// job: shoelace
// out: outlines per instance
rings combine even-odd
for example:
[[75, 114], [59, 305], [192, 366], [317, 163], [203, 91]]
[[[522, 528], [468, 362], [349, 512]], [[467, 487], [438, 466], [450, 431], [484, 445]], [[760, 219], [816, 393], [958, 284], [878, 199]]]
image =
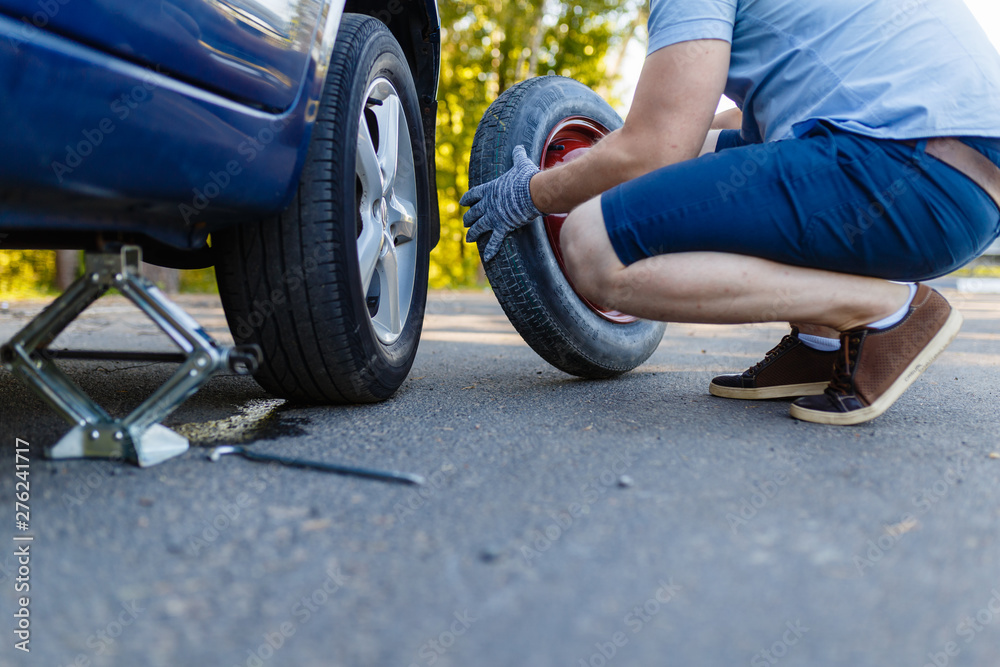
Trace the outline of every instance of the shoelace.
[[784, 336], [776, 346], [766, 353], [764, 358], [753, 366], [747, 371], [750, 375], [754, 375], [763, 367], [769, 363], [777, 356], [800, 341], [792, 334]]
[[825, 392], [831, 395], [847, 395], [855, 393], [852, 376], [860, 345], [861, 340], [860, 336], [854, 334], [842, 336], [842, 354], [835, 359], [833, 377]]

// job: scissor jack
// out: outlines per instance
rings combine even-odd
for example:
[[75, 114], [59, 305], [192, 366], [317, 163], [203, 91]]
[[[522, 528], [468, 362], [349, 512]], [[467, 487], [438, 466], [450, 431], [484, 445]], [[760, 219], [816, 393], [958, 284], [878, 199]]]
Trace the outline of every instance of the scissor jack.
[[[85, 258], [85, 272], [67, 290], [0, 349], [0, 360], [5, 368], [20, 376], [40, 396], [74, 426], [63, 438], [45, 450], [46, 456], [55, 459], [80, 458], [121, 458], [143, 466], [151, 466], [183, 453], [190, 446], [187, 439], [158, 423], [203, 386], [213, 375], [227, 370], [243, 376], [254, 373], [262, 360], [258, 346], [226, 346], [218, 344], [197, 322], [171, 301], [150, 281], [141, 275], [141, 249], [134, 246], [122, 246], [119, 253], [88, 253]], [[177, 353], [69, 350], [53, 350], [48, 347], [63, 330], [87, 308], [111, 288], [116, 288], [165, 332], [180, 349]], [[112, 417], [86, 394], [54, 363], [56, 359], [138, 361], [176, 363], [180, 366], [171, 377], [125, 418], [117, 419]]]

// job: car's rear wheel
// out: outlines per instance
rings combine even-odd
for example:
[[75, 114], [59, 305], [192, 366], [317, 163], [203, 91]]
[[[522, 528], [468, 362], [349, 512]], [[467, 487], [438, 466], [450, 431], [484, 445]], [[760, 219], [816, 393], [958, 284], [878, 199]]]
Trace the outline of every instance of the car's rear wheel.
[[214, 236], [220, 293], [231, 331], [239, 344], [258, 343], [264, 352], [264, 363], [255, 378], [270, 393], [300, 402], [321, 403], [375, 402], [390, 397], [406, 378], [416, 353], [425, 308], [429, 254], [429, 180], [417, 94], [403, 53], [389, 30], [377, 19], [346, 14], [339, 31], [298, 192], [289, 208], [277, 217], [238, 226]]
[[[578, 296], [565, 274], [558, 234], [566, 216], [549, 215], [507, 236], [499, 253], [484, 268], [500, 304], [524, 340], [549, 363], [570, 374], [590, 378], [610, 377], [634, 369], [653, 353], [662, 339], [665, 324], [641, 320], [603, 307]], [[470, 187], [498, 178], [512, 166], [512, 149], [523, 144], [529, 157], [543, 168], [549, 168], [582, 154], [609, 132], [623, 125], [621, 119], [608, 104], [586, 86], [565, 77], [549, 76], [527, 80], [508, 89], [489, 107], [477, 130], [470, 163]], [[482, 253], [489, 236], [479, 238], [479, 248]]]

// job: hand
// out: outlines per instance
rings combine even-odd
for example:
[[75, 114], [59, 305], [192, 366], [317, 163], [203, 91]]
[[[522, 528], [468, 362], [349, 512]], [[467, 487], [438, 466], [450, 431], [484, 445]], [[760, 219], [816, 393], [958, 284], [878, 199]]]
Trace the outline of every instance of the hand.
[[523, 146], [517, 146], [513, 152], [513, 167], [499, 178], [471, 189], [460, 199], [460, 206], [472, 206], [464, 217], [465, 227], [471, 227], [466, 238], [469, 243], [475, 241], [486, 232], [493, 232], [483, 252], [484, 262], [490, 262], [499, 251], [507, 234], [530, 223], [543, 214], [535, 207], [530, 194], [530, 179], [541, 170], [527, 156]]

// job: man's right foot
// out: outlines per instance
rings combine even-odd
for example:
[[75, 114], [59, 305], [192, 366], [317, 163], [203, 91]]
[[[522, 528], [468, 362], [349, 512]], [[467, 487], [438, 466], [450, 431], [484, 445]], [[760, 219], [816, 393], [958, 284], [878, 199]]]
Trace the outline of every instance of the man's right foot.
[[722, 375], [713, 379], [709, 388], [711, 394], [719, 397], [752, 400], [798, 397], [823, 394], [833, 376], [833, 370], [837, 352], [818, 351], [808, 346], [799, 339], [798, 330], [793, 328], [792, 333], [788, 335], [759, 362], [741, 374]]

